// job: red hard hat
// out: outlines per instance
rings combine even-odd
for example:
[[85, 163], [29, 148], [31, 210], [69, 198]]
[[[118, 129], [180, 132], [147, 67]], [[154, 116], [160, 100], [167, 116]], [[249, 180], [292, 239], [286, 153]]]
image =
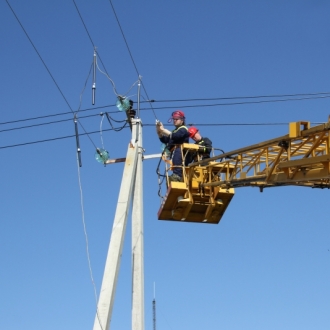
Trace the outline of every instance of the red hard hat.
[[167, 121], [170, 122], [174, 119], [175, 119], [179, 118], [183, 120], [185, 119], [185, 115], [183, 111], [179, 110], [175, 110], [177, 111], [172, 112], [171, 118]]
[[189, 137], [192, 138], [196, 135], [195, 134], [199, 131], [196, 127], [191, 127], [188, 129], [189, 135]]

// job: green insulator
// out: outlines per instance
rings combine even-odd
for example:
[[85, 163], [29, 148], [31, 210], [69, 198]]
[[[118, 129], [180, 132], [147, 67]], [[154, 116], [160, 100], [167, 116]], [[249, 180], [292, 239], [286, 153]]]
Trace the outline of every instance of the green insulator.
[[121, 111], [125, 111], [129, 110], [131, 106], [130, 101], [128, 98], [122, 98], [120, 96], [116, 103], [117, 108]]
[[107, 151], [104, 149], [99, 149], [99, 147], [96, 151], [95, 155], [95, 159], [100, 163], [104, 163], [103, 164], [109, 159], [109, 155], [108, 151]]

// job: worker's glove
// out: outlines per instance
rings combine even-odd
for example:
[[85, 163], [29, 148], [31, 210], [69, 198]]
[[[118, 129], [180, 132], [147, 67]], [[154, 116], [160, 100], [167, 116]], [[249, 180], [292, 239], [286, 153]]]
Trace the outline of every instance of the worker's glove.
[[160, 121], [156, 120], [156, 132], [158, 136], [158, 137], [162, 137], [163, 134], [162, 133], [161, 129], [163, 126], [163, 125]]
[[166, 136], [170, 136], [171, 135], [171, 131], [168, 130], [163, 127], [165, 126], [162, 126], [160, 127], [162, 135]]

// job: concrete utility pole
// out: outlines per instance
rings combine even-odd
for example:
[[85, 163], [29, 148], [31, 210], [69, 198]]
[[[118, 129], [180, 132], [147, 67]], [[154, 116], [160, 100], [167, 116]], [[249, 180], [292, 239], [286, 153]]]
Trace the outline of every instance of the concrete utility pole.
[[137, 141], [138, 155], [135, 182], [133, 199], [132, 220], [132, 266], [133, 270], [132, 275], [133, 276], [132, 281], [133, 285], [132, 292], [132, 330], [144, 330], [144, 259], [143, 248], [144, 244], [143, 223], [143, 170], [142, 166], [143, 164], [142, 159], [143, 155], [142, 142], [142, 129], [140, 129], [138, 133], [138, 143]]
[[137, 330], [144, 330], [144, 277], [143, 254], [143, 205], [142, 182], [142, 124], [140, 119], [132, 119], [132, 138], [128, 148], [122, 180], [118, 200], [107, 257], [101, 289], [94, 324], [93, 330], [109, 330], [114, 301], [121, 256], [123, 247], [124, 237], [130, 205], [133, 199], [132, 222], [132, 257], [133, 279], [132, 316], [132, 329]]

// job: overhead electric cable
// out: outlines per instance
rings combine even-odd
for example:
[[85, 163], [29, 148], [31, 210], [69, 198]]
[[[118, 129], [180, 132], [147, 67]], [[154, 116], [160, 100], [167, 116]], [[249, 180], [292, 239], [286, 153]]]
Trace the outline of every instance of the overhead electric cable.
[[[195, 126], [193, 125], [200, 126], [242, 126], [246, 125], [249, 126], [254, 125], [258, 126], [273, 125], [283, 125], [288, 123], [260, 123], [254, 124], [250, 123], [246, 123], [236, 124], [238, 123], [228, 124], [224, 123], [220, 124], [205, 124], [189, 123], [186, 125], [191, 126]], [[0, 130], [0, 133], [7, 132], [24, 129], [36, 127], [48, 125], [61, 123], [63, 122], [72, 121], [72, 118], [68, 118], [70, 119], [65, 119], [61, 120], [48, 122], [25, 126], [22, 126], [8, 129]], [[116, 120], [111, 117], [106, 111], [105, 113], [89, 115], [81, 117], [79, 118], [81, 119], [93, 117], [106, 115], [107, 118], [112, 128], [116, 131], [120, 131], [123, 127], [118, 128], [114, 128], [111, 122], [112, 121], [119, 123], [121, 123], [126, 122], [125, 126], [127, 123], [127, 120]], [[154, 126], [154, 124], [144, 124], [144, 126]], [[172, 125], [166, 124], [163, 126], [170, 126]]]
[[[204, 107], [225, 106], [232, 106], [239, 105], [252, 104], [271, 103], [284, 102], [295, 101], [308, 100], [321, 99], [330, 98], [330, 94], [326, 96], [309, 97], [303, 98], [282, 99], [276, 100], [272, 100], [252, 101], [242, 102], [222, 103], [208, 104], [196, 105], [192, 105], [180, 106], [180, 108], [189, 108]], [[155, 110], [175, 109], [179, 107], [178, 106], [170, 106], [166, 107], [157, 107], [153, 109], [157, 109]], [[144, 108], [139, 109], [142, 110], [149, 110], [151, 109]]]
[[82, 101], [82, 97], [86, 87], [87, 83], [93, 67], [93, 62], [90, 67], [90, 69], [86, 79], [85, 82], [84, 86], [80, 94], [79, 99], [80, 100], [78, 109], [75, 113], [75, 116], [77, 116], [77, 115], [80, 110], [81, 105]]
[[[68, 118], [70, 119], [66, 119], [55, 121], [49, 122], [36, 124], [32, 125], [24, 126], [13, 128], [8, 129], [0, 130], [0, 133], [23, 129], [36, 127], [65, 122], [70, 121], [72, 121], [72, 118]], [[245, 125], [249, 126], [254, 125], [283, 125], [287, 123], [271, 123], [249, 124], [224, 124], [226, 123], [220, 124], [205, 124], [189, 123], [186, 125], [191, 126], [195, 125], [198, 126], [229, 126], [227, 125], [236, 126]], [[111, 117], [110, 117], [108, 113], [100, 113], [102, 114], [97, 114], [80, 117], [80, 119], [93, 117], [103, 115], [105, 114], [112, 128], [116, 131], [116, 130], [120, 131], [123, 127], [118, 128], [114, 128], [111, 122], [111, 120], [118, 123], [122, 122], [126, 122], [127, 124], [127, 120], [123, 120], [119, 121], [115, 120]], [[154, 126], [154, 124], [144, 124], [144, 126]], [[167, 124], [166, 124], [163, 126], [172, 126]]]
[[[60, 116], [65, 115], [72, 114], [72, 112], [64, 112], [55, 114], [41, 116], [35, 117], [33, 117], [22, 119], [10, 121], [0, 123], [0, 125], [10, 124], [15, 123], [27, 121], [42, 119], [52, 117]], [[107, 108], [111, 107], [115, 107], [115, 105], [106, 105], [104, 106], [94, 107], [92, 108], [80, 109], [79, 112], [89, 111], [94, 110]], [[116, 113], [120, 113], [120, 111], [116, 111]], [[82, 116], [81, 118], [83, 118]]]
[[24, 32], [26, 36], [30, 42], [40, 59], [46, 69], [56, 86], [63, 98], [72, 112], [74, 112], [73, 111], [70, 105], [60, 88], [55, 79], [51, 73], [49, 69], [41, 56], [39, 52], [32, 41], [27, 32], [23, 26], [15, 12], [9, 3], [8, 0], [6, 0], [7, 3], [13, 14]]
[[[126, 45], [128, 51], [135, 69], [137, 74], [139, 78], [142, 77], [139, 72], [137, 68], [137, 66], [135, 62], [129, 46], [126, 38], [122, 28], [119, 20], [112, 2], [112, 0], [109, 0], [109, 2], [111, 6], [118, 25], [120, 29], [121, 33]], [[144, 91], [149, 101], [149, 97], [147, 92], [142, 81], [143, 80], [140, 80]], [[156, 119], [158, 118], [150, 101], [149, 104], [151, 108]]]
[[[87, 34], [92, 45], [94, 49], [95, 50], [96, 50], [96, 46], [93, 41], [91, 36], [84, 21], [82, 16], [75, 1], [76, 0], [73, 0], [73, 2], [74, 4], [78, 14], [81, 20]], [[99, 58], [106, 73], [108, 74], [104, 64], [98, 52], [97, 53], [97, 54]]]
[[[293, 98], [273, 100], [250, 101], [242, 102], [220, 103], [206, 104], [189, 105], [171, 106], [155, 107], [151, 110], [162, 110], [173, 109], [182, 108], [180, 109], [187, 108], [196, 108], [209, 107], [222, 106], [220, 107], [226, 106], [230, 106], [243, 105], [252, 104], [273, 103], [283, 102], [296, 101], [301, 101], [308, 100], [323, 99], [330, 98], [330, 93], [329, 95], [301, 98]], [[140, 110], [145, 111], [150, 111], [150, 109], [148, 108], [140, 108]], [[108, 111], [108, 113], [120, 113], [120, 111]], [[154, 102], [158, 102], [156, 101], [154, 100]]]
[[86, 25], [79, 10], [77, 5], [75, 1], [76, 0], [73, 0], [73, 2], [74, 4], [78, 14], [81, 20], [86, 32], [88, 36], [90, 41], [91, 41], [93, 48], [95, 48], [95, 45], [88, 30]]
[[[196, 126], [285, 126], [289, 124], [287, 123], [226, 123], [216, 124], [212, 123], [212, 124], [195, 123], [186, 124], [189, 126], [195, 125]], [[17, 144], [4, 146], [0, 146], [0, 149], [4, 149], [23, 146], [28, 145], [41, 143], [48, 142], [75, 137], [75, 135], [67, 135], [69, 136], [65, 136], [47, 139], [28, 142]], [[94, 131], [80, 134], [81, 136], [88, 135], [86, 136], [93, 134], [100, 133], [99, 129], [98, 131]], [[154, 124], [145, 124], [142, 126], [149, 127], [153, 127], [156, 125]], [[116, 130], [111, 128], [109, 129], [103, 129], [102, 132], [107, 131], [114, 131]], [[311, 124], [316, 125], [322, 124], [322, 122], [311, 122]], [[172, 126], [167, 124], [163, 126]], [[125, 126], [126, 129], [129, 126]]]
[[133, 57], [129, 46], [124, 33], [119, 20], [114, 7], [112, 3], [112, 0], [109, 0], [111, 6], [116, 19], [121, 32], [122, 36], [124, 40], [128, 51], [131, 59], [136, 71], [137, 75], [140, 76], [139, 72], [136, 65]]
[[[330, 97], [330, 92], [326, 92], [322, 93], [288, 94], [279, 95], [259, 96], [235, 97], [207, 98], [193, 99], [171, 100], [153, 100], [153, 102], [179, 102], [202, 101], [214, 100], [231, 99], [247, 99], [251, 98], [254, 99], [258, 98], [275, 97], [282, 97], [291, 95], [296, 96], [302, 95], [303, 96], [314, 95], [317, 97], [304, 98], [295, 98], [283, 100], [267, 100], [268, 103], [275, 102], [295, 101], [321, 99]], [[21, 122], [41, 119], [71, 114], [71, 112], [62, 112], [60, 113], [47, 115], [27, 118], [15, 120], [4, 122], [0, 122], [0, 125], [12, 124]], [[235, 105], [254, 104], [254, 102], [250, 102], [228, 103], [222, 103], [201, 105], [183, 106], [164, 107], [160, 107], [154, 108], [158, 110], [182, 107], [180, 108], [189, 107], [201, 107], [218, 106]], [[84, 109], [80, 109], [79, 112], [91, 111], [94, 110], [108, 108], [117, 106], [113, 105], [107, 105], [89, 108]], [[108, 111], [108, 113], [123, 113], [117, 110], [115, 111]], [[151, 110], [148, 108], [142, 108], [139, 110]], [[141, 103], [150, 102], [148, 101], [142, 101]], [[320, 98], [316, 96], [320, 94]], [[84, 116], [80, 118], [85, 118]]]
[[190, 101], [188, 102], [196, 101], [227, 100], [247, 99], [268, 98], [290, 97], [301, 96], [309, 96], [326, 95], [330, 95], [330, 92], [318, 92], [314, 93], [307, 93], [287, 94], [278, 94], [268, 95], [248, 96], [241, 96], [227, 97], [207, 98], [186, 99], [163, 100], [154, 100], [154, 102], [185, 102]]
[[[13, 14], [21, 27], [25, 34], [28, 39], [39, 57], [47, 71], [52, 79], [63, 98], [67, 104], [72, 113], [74, 114], [74, 112], [66, 98], [63, 93], [49, 69], [41, 56], [39, 52], [32, 41], [27, 32], [23, 26], [15, 12], [9, 3], [8, 0], [6, 0], [7, 3]], [[96, 146], [89, 136], [82, 124], [79, 122], [80, 125], [87, 135], [92, 143], [95, 147], [96, 149]]]
[[[72, 118], [67, 118], [69, 119], [65, 119], [54, 121], [48, 122], [36, 124], [25, 126], [23, 126], [12, 128], [0, 130], [0, 133], [5, 132], [17, 130], [23, 129], [36, 127], [48, 125], [61, 123], [63, 122], [72, 121]], [[80, 117], [79, 117], [80, 119], [84, 118], [88, 118], [98, 116], [101, 114], [94, 114], [92, 115], [88, 115]]]

